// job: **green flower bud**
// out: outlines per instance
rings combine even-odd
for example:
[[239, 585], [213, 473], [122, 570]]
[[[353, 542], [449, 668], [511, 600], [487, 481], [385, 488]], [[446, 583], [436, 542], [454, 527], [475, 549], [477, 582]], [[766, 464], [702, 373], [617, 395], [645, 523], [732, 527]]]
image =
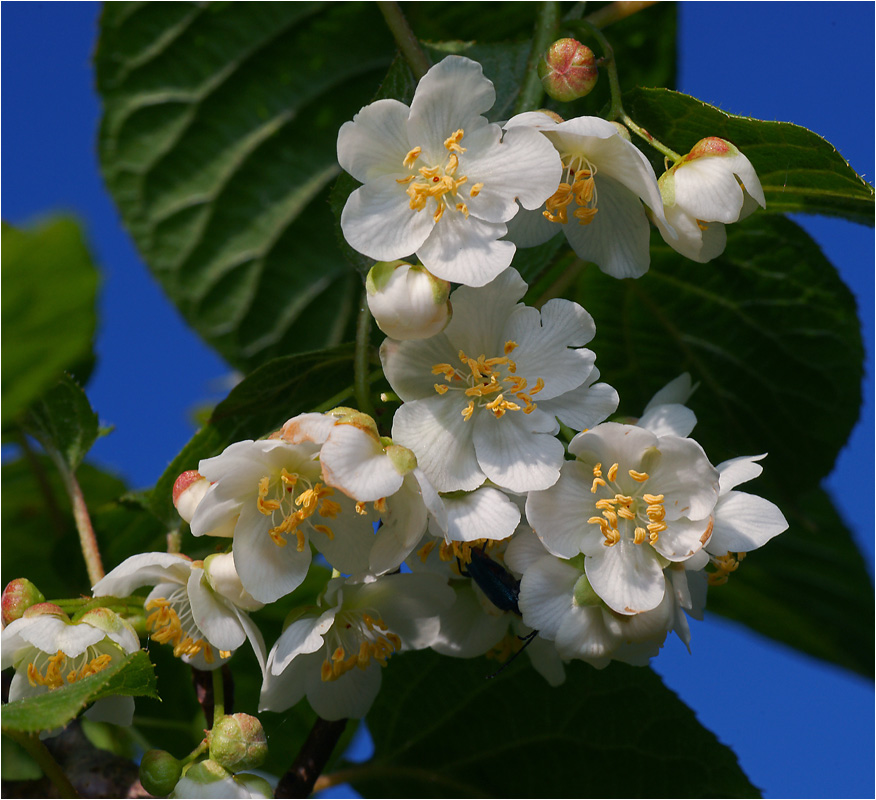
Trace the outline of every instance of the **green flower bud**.
[[594, 87], [598, 78], [598, 71], [594, 54], [588, 47], [571, 38], [564, 38], [554, 42], [538, 62], [538, 74], [546, 93], [555, 100], [569, 102], [587, 95]]
[[263, 764], [267, 756], [267, 746], [265, 733], [257, 717], [241, 713], [221, 717], [214, 725], [208, 736], [210, 758], [229, 771], [236, 772], [241, 770], [257, 768]]
[[45, 602], [45, 597], [32, 582], [24, 578], [12, 580], [5, 588], [2, 595], [2, 621], [4, 626], [22, 617], [25, 611], [31, 606]]
[[139, 773], [140, 781], [146, 791], [150, 794], [157, 797], [165, 797], [173, 791], [181, 775], [182, 763], [166, 751], [156, 749], [146, 752], [141, 760]]

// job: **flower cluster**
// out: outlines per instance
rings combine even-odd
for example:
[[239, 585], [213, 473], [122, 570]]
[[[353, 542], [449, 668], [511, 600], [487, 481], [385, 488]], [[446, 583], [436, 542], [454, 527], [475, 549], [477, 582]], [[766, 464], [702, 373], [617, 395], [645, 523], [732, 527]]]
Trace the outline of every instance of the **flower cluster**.
[[[348, 197], [340, 225], [350, 246], [378, 261], [366, 280], [368, 306], [387, 337], [378, 350], [384, 373], [400, 405], [381, 427], [369, 415], [348, 407], [297, 415], [264, 439], [239, 441], [179, 476], [172, 494], [179, 515], [217, 551], [200, 561], [175, 553], [145, 553], [129, 558], [93, 586], [94, 597], [124, 597], [143, 587], [147, 635], [199, 670], [217, 670], [248, 640], [262, 669], [261, 709], [283, 711], [304, 698], [327, 721], [366, 715], [380, 689], [382, 669], [397, 652], [428, 648], [456, 658], [491, 654], [504, 661], [523, 648], [549, 684], [563, 682], [565, 661], [648, 663], [672, 630], [689, 644], [687, 616], [701, 617], [708, 585], [725, 582], [745, 554], [787, 529], [777, 506], [735, 487], [760, 475], [759, 454], [714, 465], [691, 435], [696, 419], [685, 404], [693, 389], [685, 373], [656, 394], [637, 421], [610, 421], [621, 400], [596, 367], [594, 318], [578, 303], [553, 298], [537, 308], [523, 302], [529, 286], [511, 264], [517, 247], [538, 245], [562, 231], [576, 255], [618, 278], [636, 278], [648, 271], [651, 222], [670, 245], [693, 260], [706, 261], [724, 250], [724, 227], [765, 202], [752, 165], [731, 144], [715, 137], [701, 141], [658, 180], [648, 160], [616, 123], [589, 116], [564, 121], [549, 113], [525, 112], [499, 124], [484, 117], [496, 100], [493, 86], [476, 62], [451, 55], [428, 71], [409, 105], [382, 99], [364, 108], [338, 132], [338, 162], [362, 185]], [[12, 696], [48, 691], [95, 672], [139, 646], [134, 632], [106, 608], [85, 615], [74, 624], [24, 582], [4, 597], [4, 661], [17, 667]], [[184, 772], [171, 760], [167, 781], [178, 796], [213, 783], [232, 796], [262, 796], [265, 791], [220, 758], [217, 738], [209, 759]], [[291, 595], [284, 630], [269, 651], [252, 614]], [[315, 561], [332, 569], [321, 592], [296, 599]], [[156, 750], [156, 775], [169, 759]]]

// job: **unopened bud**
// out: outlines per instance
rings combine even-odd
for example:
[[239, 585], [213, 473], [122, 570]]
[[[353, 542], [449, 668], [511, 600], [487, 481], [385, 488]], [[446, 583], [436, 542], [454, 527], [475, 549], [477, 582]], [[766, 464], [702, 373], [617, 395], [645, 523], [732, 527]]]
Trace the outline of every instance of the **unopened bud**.
[[210, 758], [229, 771], [236, 772], [241, 770], [257, 768], [263, 764], [268, 753], [266, 738], [262, 725], [256, 717], [242, 713], [221, 717], [214, 725], [208, 736]]
[[615, 121], [611, 121], [611, 123], [617, 130], [618, 135], [622, 138], [629, 142], [631, 141], [631, 136], [629, 131], [627, 127], [621, 123]]
[[40, 616], [55, 616], [63, 619], [69, 621], [68, 615], [58, 606], [49, 602], [41, 602], [33, 605], [27, 608], [21, 616], [25, 618], [30, 618]]
[[421, 265], [412, 265], [402, 261], [376, 263], [369, 272], [366, 280], [367, 300], [369, 308], [379, 327], [387, 336], [398, 341], [430, 338], [444, 330], [451, 317], [451, 305], [449, 301], [450, 283], [434, 276]]
[[183, 520], [187, 523], [191, 522], [198, 505], [212, 484], [196, 470], [189, 470], [179, 475], [174, 484], [172, 491], [173, 503]]
[[238, 607], [247, 611], [254, 611], [263, 608], [264, 604], [254, 599], [244, 588], [235, 567], [232, 553], [214, 554], [208, 556], [204, 562], [204, 570], [208, 582], [214, 591], [226, 598]]
[[538, 74], [545, 91], [551, 98], [564, 102], [569, 102], [585, 96], [594, 88], [598, 78], [598, 70], [594, 54], [591, 49], [572, 38], [564, 38], [554, 42], [538, 62]]
[[32, 582], [25, 578], [12, 580], [5, 588], [2, 595], [2, 621], [4, 626], [22, 617], [25, 611], [30, 607], [36, 604], [45, 602], [45, 597]]
[[151, 795], [158, 797], [165, 797], [173, 791], [179, 780], [182, 768], [181, 762], [168, 752], [161, 750], [149, 750], [143, 756], [140, 764], [139, 775], [140, 781], [144, 789]]

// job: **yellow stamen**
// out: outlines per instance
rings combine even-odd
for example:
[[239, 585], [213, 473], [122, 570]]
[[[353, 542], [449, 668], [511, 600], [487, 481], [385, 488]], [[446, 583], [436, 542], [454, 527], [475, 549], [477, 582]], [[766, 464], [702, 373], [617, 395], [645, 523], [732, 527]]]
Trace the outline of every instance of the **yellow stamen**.
[[635, 481], [639, 482], [643, 482], [647, 481], [650, 477], [648, 473], [640, 472], [633, 470], [629, 470], [628, 473]]
[[480, 192], [483, 188], [484, 184], [482, 182], [478, 182], [473, 185], [470, 190], [470, 197], [475, 198]]
[[464, 135], [464, 129], [459, 129], [445, 140], [444, 145], [447, 150], [462, 153], [466, 152], [466, 148], [461, 147], [459, 144]]
[[607, 475], [607, 480], [613, 482], [616, 478], [619, 466], [619, 463], [614, 463], [609, 469]]
[[409, 151], [403, 161], [403, 165], [408, 168], [411, 168], [417, 159], [420, 155], [422, 151], [422, 147], [415, 147]]
[[440, 395], [445, 394], [449, 389], [448, 385], [440, 384], [434, 384], [434, 388], [436, 392]]

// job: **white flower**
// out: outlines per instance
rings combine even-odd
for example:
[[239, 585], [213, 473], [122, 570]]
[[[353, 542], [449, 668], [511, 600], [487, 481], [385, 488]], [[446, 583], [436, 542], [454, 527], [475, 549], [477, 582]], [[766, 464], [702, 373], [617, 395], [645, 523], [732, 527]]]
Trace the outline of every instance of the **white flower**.
[[274, 791], [268, 781], [258, 775], [242, 772], [233, 775], [215, 761], [208, 759], [191, 765], [177, 783], [169, 798], [222, 798], [246, 800], [250, 798], [273, 798]]
[[613, 659], [636, 665], [644, 665], [657, 654], [674, 622], [675, 601], [670, 585], [661, 575], [665, 590], [661, 601], [654, 609], [636, 614], [622, 614], [610, 609], [594, 591], [580, 563], [581, 557], [569, 561], [560, 559], [549, 553], [535, 536], [525, 534], [514, 537], [506, 552], [506, 563], [522, 575], [519, 597], [519, 606], [525, 623], [539, 631], [539, 636], [553, 642], [560, 658], [584, 660], [601, 670]]
[[172, 645], [176, 656], [200, 669], [208, 670], [220, 667], [248, 637], [263, 670], [265, 661], [265, 646], [260, 632], [243, 609], [256, 610], [262, 606], [245, 592], [235, 572], [230, 554], [211, 555], [205, 562], [191, 560], [184, 555], [155, 552], [132, 556], [109, 573], [93, 587], [94, 596], [127, 596], [140, 586], [154, 585], [146, 599], [147, 627], [153, 640]]
[[541, 311], [518, 304], [527, 287], [514, 268], [508, 270], [482, 289], [461, 287], [452, 294], [454, 316], [444, 333], [426, 340], [404, 342], [384, 341], [380, 352], [386, 378], [404, 402], [394, 415], [393, 440], [414, 450], [420, 467], [438, 491], [474, 490], [488, 479], [500, 487], [519, 492], [545, 488], [556, 482], [563, 459], [563, 445], [554, 437], [559, 428], [556, 418], [577, 429], [592, 427], [617, 408], [616, 390], [605, 384], [592, 385], [598, 376], [593, 352], [583, 347], [595, 334], [593, 320], [585, 310], [571, 301], [556, 299], [545, 304]]
[[678, 252], [694, 261], [704, 263], [722, 254], [726, 244], [725, 225], [745, 218], [759, 206], [765, 208], [764, 193], [755, 171], [748, 159], [731, 143], [715, 137], [700, 140], [689, 153], [662, 175], [658, 182], [663, 199], [665, 222], [658, 217], [655, 221], [665, 241]]
[[509, 241], [499, 241], [507, 231], [505, 223], [517, 213], [517, 200], [526, 208], [536, 209], [556, 190], [561, 170], [555, 151], [533, 131], [522, 129], [505, 132], [482, 116], [495, 102], [495, 90], [478, 63], [459, 56], [449, 56], [428, 71], [419, 84], [410, 107], [387, 98], [363, 107], [352, 122], [344, 123], [338, 135], [338, 159], [342, 167], [364, 185], [351, 194], [340, 217], [344, 236], [353, 248], [378, 261], [391, 261], [415, 253], [428, 270], [439, 278], [474, 286], [485, 285], [511, 263], [516, 247]]
[[262, 688], [260, 710], [282, 711], [295, 704], [306, 695], [311, 706], [323, 719], [362, 718], [370, 708], [380, 688], [381, 668], [392, 654], [403, 649], [423, 649], [434, 641], [439, 625], [437, 615], [453, 601], [453, 593], [438, 575], [393, 574], [366, 583], [354, 584], [337, 577], [330, 581], [316, 608], [300, 609], [272, 649], [268, 661], [268, 671]]
[[712, 514], [718, 495], [718, 474], [696, 441], [672, 435], [658, 436], [638, 426], [604, 423], [575, 437], [568, 447], [577, 460], [563, 464], [560, 480], [548, 490], [530, 493], [526, 507], [526, 517], [548, 550], [557, 557], [569, 559], [583, 552], [585, 573], [594, 591], [613, 610], [625, 615], [655, 609], [664, 600], [665, 588], [663, 569], [668, 563], [685, 561], [701, 550], [712, 530]]
[[547, 241], [562, 229], [571, 247], [580, 258], [597, 264], [602, 271], [617, 278], [636, 278], [647, 272], [650, 261], [650, 226], [642, 201], [650, 208], [656, 219], [663, 221], [663, 205], [653, 169], [643, 153], [621, 136], [613, 124], [597, 117], [581, 117], [558, 123], [542, 112], [527, 112], [511, 119], [505, 126], [510, 132], [526, 125], [538, 129], [556, 147], [563, 164], [563, 174], [559, 187], [539, 213], [521, 212], [509, 227], [509, 238], [521, 247], [531, 247]]
[[390, 338], [401, 340], [428, 338], [441, 332], [450, 320], [451, 306], [448, 300], [450, 283], [437, 278], [420, 265], [411, 265], [402, 261], [389, 262], [379, 262], [372, 267], [366, 278], [366, 289], [368, 306], [379, 328]]
[[[16, 669], [9, 688], [9, 701], [46, 693], [69, 685], [100, 672], [139, 649], [139, 640], [131, 625], [107, 608], [98, 608], [87, 612], [73, 623], [60, 608], [48, 602], [29, 607], [22, 617], [10, 623], [2, 632], [2, 669], [12, 666]], [[86, 714], [97, 721], [109, 721], [123, 725], [130, 725], [134, 709], [133, 697], [122, 696], [99, 699]]]

